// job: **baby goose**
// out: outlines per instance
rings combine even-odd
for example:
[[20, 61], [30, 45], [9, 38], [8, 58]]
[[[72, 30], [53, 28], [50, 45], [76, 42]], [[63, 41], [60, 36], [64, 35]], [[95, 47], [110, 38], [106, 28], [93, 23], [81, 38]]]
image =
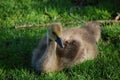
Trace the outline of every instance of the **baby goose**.
[[56, 48], [57, 44], [62, 48], [64, 47], [62, 39], [60, 37], [62, 33], [62, 31], [61, 24], [59, 23], [54, 23], [52, 24], [48, 27], [48, 29], [47, 34], [42, 38], [38, 46], [33, 52], [32, 61], [32, 65], [35, 70], [39, 72], [40, 71], [47, 72], [59, 70], [58, 65], [58, 60], [56, 54]]
[[96, 44], [98, 41], [99, 40], [101, 31], [100, 26], [95, 23], [91, 22], [89, 23], [87, 23], [84, 27], [80, 28], [67, 28], [62, 30], [61, 24], [59, 23], [55, 23], [51, 24], [48, 30], [48, 34], [43, 38], [42, 39], [39, 44], [37, 49], [33, 52], [32, 64], [34, 68], [38, 71], [49, 72], [54, 71], [58, 71], [66, 67], [74, 66], [76, 64], [81, 63], [86, 60], [92, 59], [96, 57], [98, 53], [97, 49], [97, 45]]

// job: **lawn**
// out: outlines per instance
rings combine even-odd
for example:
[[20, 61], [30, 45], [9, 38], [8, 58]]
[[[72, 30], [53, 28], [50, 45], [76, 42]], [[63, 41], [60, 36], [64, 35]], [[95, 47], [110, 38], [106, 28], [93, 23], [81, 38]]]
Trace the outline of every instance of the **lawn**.
[[[46, 32], [47, 26], [41, 27], [36, 27], [34, 26], [30, 28], [23, 28], [15, 29], [14, 27], [19, 25], [30, 24], [37, 24], [57, 22], [61, 22], [63, 25], [63, 27], [75, 27], [83, 25], [84, 24], [68, 24], [66, 25], [63, 23], [68, 22], [78, 22], [78, 21], [69, 16], [69, 12], [68, 12], [70, 8], [75, 6], [74, 2], [70, 2], [73, 1], [78, 1], [76, 0], [25, 0], [1, 0], [0, 3], [0, 80], [119, 80], [120, 78], [120, 23], [106, 23], [102, 24], [102, 36], [98, 44], [99, 55], [96, 59], [88, 61], [70, 68], [67, 68], [59, 72], [45, 73], [39, 74], [35, 72], [34, 71], [31, 67], [31, 58], [33, 49], [36, 47], [39, 40]], [[86, 5], [76, 10], [73, 10], [72, 14], [81, 19], [86, 21], [97, 20], [106, 20], [113, 19], [113, 15], [119, 13], [120, 13], [120, 8], [119, 4], [120, 2], [119, 0], [111, 1], [113, 0], [108, 0], [104, 1], [100, 0], [99, 3], [92, 5]]]

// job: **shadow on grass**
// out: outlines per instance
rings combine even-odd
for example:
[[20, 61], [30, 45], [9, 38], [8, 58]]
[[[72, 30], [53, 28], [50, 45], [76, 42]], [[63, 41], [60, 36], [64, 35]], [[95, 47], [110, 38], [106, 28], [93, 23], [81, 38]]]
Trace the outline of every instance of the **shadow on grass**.
[[0, 37], [1, 38], [0, 43], [0, 68], [3, 69], [1, 68], [8, 69], [20, 69], [22, 68], [31, 69], [31, 58], [33, 49], [37, 46], [39, 40], [41, 35], [43, 34], [44, 31], [45, 33], [45, 29], [37, 28], [38, 29], [34, 28], [34, 30], [31, 28], [27, 28], [29, 29], [4, 29], [0, 31], [0, 32], [2, 35]]

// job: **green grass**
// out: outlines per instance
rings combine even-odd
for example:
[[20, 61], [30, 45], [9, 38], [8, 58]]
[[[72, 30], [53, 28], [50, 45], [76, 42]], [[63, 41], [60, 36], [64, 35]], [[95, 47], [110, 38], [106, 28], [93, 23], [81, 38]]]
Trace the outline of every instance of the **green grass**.
[[[47, 28], [43, 27], [37, 27], [18, 29], [14, 29], [14, 26], [18, 25], [29, 24], [47, 23], [56, 22], [63, 22], [63, 24], [67, 21], [76, 21], [68, 15], [68, 10], [74, 5], [68, 0], [34, 0], [36, 1], [28, 0], [3, 0], [1, 1], [0, 2], [0, 52], [0, 80], [70, 80], [119, 80], [120, 78], [120, 24], [104, 24], [102, 28], [102, 37], [98, 45], [99, 55], [96, 59], [89, 61], [87, 61], [81, 64], [74, 66], [75, 67], [65, 69], [59, 72], [47, 73], [39, 74], [33, 71], [31, 67], [31, 58], [33, 49], [36, 47], [39, 40], [45, 33]], [[73, 14], [78, 17], [85, 20], [95, 20], [112, 19], [111, 15], [116, 12], [120, 13], [118, 3], [113, 2], [112, 6], [110, 1], [106, 2], [106, 4], [103, 0], [103, 2], [101, 2], [97, 5], [91, 6], [89, 5], [81, 8], [77, 10], [73, 10]], [[78, 26], [77, 24], [74, 24], [70, 25], [65, 25], [62, 27], [73, 27]], [[44, 13], [47, 13], [51, 16], [49, 17]]]

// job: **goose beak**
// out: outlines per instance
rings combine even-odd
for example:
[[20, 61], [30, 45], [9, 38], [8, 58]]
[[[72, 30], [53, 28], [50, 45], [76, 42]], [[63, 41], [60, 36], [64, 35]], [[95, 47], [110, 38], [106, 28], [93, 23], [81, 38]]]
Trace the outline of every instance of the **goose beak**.
[[64, 48], [64, 46], [63, 42], [61, 38], [57, 37], [57, 39], [55, 40], [60, 47], [63, 48]]

